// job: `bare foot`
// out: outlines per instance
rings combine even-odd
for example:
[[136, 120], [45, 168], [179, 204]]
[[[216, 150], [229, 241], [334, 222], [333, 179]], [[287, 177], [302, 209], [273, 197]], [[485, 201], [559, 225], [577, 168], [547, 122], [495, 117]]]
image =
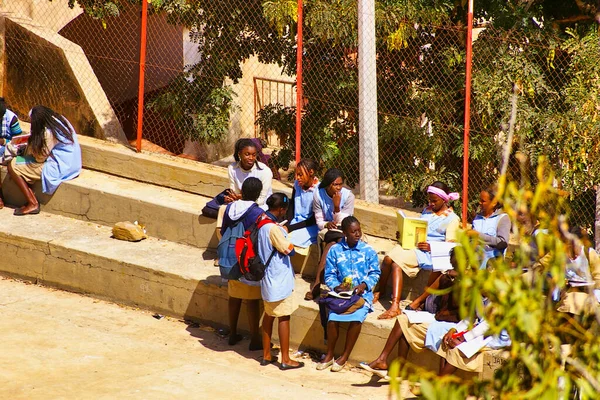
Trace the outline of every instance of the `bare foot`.
[[375, 370], [388, 370], [388, 366], [386, 362], [377, 360], [376, 358], [376, 360], [368, 364], [370, 368], [374, 369]]
[[401, 312], [397, 303], [392, 303], [391, 307], [386, 311], [378, 316], [377, 318], [380, 319], [391, 319], [397, 317]]

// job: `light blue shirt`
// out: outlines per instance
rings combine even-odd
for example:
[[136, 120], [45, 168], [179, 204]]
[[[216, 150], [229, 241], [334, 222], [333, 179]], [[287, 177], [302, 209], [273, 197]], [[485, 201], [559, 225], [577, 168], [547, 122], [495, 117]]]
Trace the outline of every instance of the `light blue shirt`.
[[61, 183], [74, 178], [78, 176], [82, 168], [82, 164], [81, 149], [74, 129], [70, 123], [68, 127], [72, 130], [73, 143], [65, 143], [59, 140], [57, 144], [52, 149], [50, 155], [45, 162], [42, 171], [42, 188], [44, 193], [49, 194], [53, 194]]
[[[449, 212], [448, 215], [437, 215], [432, 211], [428, 208], [424, 209], [420, 218], [428, 220], [427, 242], [444, 241], [446, 240], [446, 231], [449, 224], [453, 221], [460, 218], [453, 212]], [[415, 249], [419, 266], [421, 269], [433, 269], [432, 264], [431, 253], [422, 251], [418, 249]]]
[[265, 271], [265, 275], [261, 281], [261, 294], [264, 301], [271, 302], [275, 302], [283, 300], [291, 295], [293, 291], [295, 277], [289, 254], [289, 251], [293, 251], [293, 247], [290, 242], [291, 249], [288, 248], [288, 254], [285, 254], [275, 249], [271, 240], [271, 229], [277, 229], [281, 230], [283, 235], [287, 238], [287, 235], [284, 229], [278, 225], [274, 224], [268, 224], [260, 228], [258, 235], [258, 252], [261, 259], [265, 265], [273, 252], [275, 250], [270, 262]]
[[373, 296], [372, 290], [379, 280], [381, 274], [377, 254], [373, 248], [361, 240], [352, 248], [348, 246], [345, 237], [342, 241], [332, 246], [329, 251], [326, 259], [325, 274], [325, 283], [331, 290], [340, 285], [345, 277], [351, 276], [354, 288], [364, 282], [367, 286], [362, 296], [371, 307]]

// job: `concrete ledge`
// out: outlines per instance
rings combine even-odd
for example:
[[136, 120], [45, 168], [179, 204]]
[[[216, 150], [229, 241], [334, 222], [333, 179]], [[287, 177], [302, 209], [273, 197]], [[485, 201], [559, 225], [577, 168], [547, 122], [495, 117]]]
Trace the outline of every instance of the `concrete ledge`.
[[[227, 291], [212, 261], [214, 254], [206, 250], [152, 238], [136, 243], [120, 241], [110, 238], [110, 228], [92, 223], [50, 214], [43, 212], [37, 216], [14, 217], [11, 209], [0, 209], [0, 218], [4, 221], [0, 228], [0, 274], [19, 277], [50, 286], [87, 294], [115, 302], [144, 308], [176, 317], [193, 319], [220, 325], [227, 325]], [[295, 300], [299, 306], [292, 316], [292, 328], [291, 343], [296, 346], [325, 350], [317, 307], [316, 303], [302, 300], [303, 295], [308, 289], [308, 283], [298, 277], [296, 281]], [[375, 316], [383, 309], [378, 305], [379, 309], [369, 315], [363, 326], [362, 332], [352, 355], [353, 361], [374, 360], [384, 343], [395, 320], [379, 321]], [[435, 370], [438, 365], [437, 356], [432, 353], [427, 355], [412, 359]], [[243, 310], [239, 324], [247, 330], [246, 317]]]
[[[83, 155], [83, 164], [85, 168], [156, 185], [180, 190], [202, 195], [208, 197], [213, 197], [229, 186], [228, 176], [226, 168], [220, 167], [167, 155], [143, 152], [137, 153], [128, 147], [88, 137], [79, 137]], [[355, 206], [355, 215], [361, 222], [364, 231], [368, 234], [373, 236], [391, 239], [395, 238], [396, 227], [396, 210], [391, 207], [368, 203], [357, 199]], [[291, 194], [291, 188], [277, 181], [273, 181], [273, 190]], [[414, 211], [406, 210], [406, 215], [417, 215]]]
[[[167, 188], [146, 184], [84, 169], [76, 179], [62, 183], [54, 195], [50, 197], [41, 193], [41, 186], [39, 182], [33, 187], [42, 205], [42, 210], [51, 213], [104, 225], [111, 226], [120, 221], [138, 221], [145, 224], [149, 235], [162, 239], [203, 248], [216, 248], [218, 241], [215, 234], [216, 220], [201, 216], [200, 213], [209, 198]], [[12, 180], [9, 178], [4, 180], [2, 189], [7, 204], [18, 206], [25, 204], [25, 199]]]

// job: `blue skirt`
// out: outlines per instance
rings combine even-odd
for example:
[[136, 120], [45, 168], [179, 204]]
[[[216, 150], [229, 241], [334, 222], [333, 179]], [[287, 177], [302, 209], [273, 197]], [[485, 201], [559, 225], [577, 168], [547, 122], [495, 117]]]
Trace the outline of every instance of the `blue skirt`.
[[337, 314], [330, 311], [328, 321], [341, 322], [358, 322], [363, 323], [367, 315], [370, 311], [370, 305], [366, 302], [361, 308], [350, 314]]

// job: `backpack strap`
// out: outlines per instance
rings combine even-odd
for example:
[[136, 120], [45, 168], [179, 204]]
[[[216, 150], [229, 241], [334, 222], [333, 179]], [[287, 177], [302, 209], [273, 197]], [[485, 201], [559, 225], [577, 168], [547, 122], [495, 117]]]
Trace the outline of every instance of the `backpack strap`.
[[[257, 221], [257, 230], [268, 224], [272, 224], [271, 223], [275, 224], [275, 221], [274, 221], [265, 214], [262, 214]], [[267, 268], [271, 261], [273, 257], [277, 251], [278, 250], [274, 249], [273, 250], [266, 263], [265, 264], [265, 269]]]

